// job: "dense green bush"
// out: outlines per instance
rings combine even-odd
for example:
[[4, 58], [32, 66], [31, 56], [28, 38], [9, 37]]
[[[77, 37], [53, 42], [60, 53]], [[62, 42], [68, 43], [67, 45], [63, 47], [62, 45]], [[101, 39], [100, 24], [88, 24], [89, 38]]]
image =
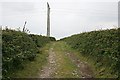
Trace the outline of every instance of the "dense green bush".
[[52, 40], [48, 37], [45, 37], [37, 35], [29, 35], [26, 33], [19, 31], [12, 30], [6, 29], [7, 30], [2, 30], [2, 52], [3, 56], [2, 58], [3, 62], [2, 67], [3, 77], [9, 77], [9, 74], [14, 74], [14, 70], [15, 71], [19, 69], [23, 69], [24, 68], [23, 66], [23, 62], [26, 61], [33, 61], [35, 58], [37, 53], [39, 53], [39, 48], [40, 48], [46, 44], [47, 43], [51, 41]]
[[47, 37], [39, 35], [30, 34], [29, 36], [31, 37], [37, 46], [37, 47], [41, 47], [45, 45], [47, 43], [51, 41], [55, 41], [56, 39], [53, 37]]
[[[107, 67], [111, 70], [111, 74], [117, 75], [119, 70], [120, 64], [119, 65], [120, 59], [119, 61], [120, 55], [119, 51], [118, 47], [119, 48], [118, 44], [120, 40], [119, 41], [119, 37], [118, 35], [120, 32], [120, 30], [119, 29], [111, 29], [109, 30], [103, 30], [97, 31], [87, 32], [71, 36], [71, 37], [66, 38], [62, 39], [62, 40], [66, 41], [70, 46], [71, 44], [71, 47], [78, 50], [83, 56], [87, 56], [88, 58], [88, 56], [93, 59], [96, 63], [96, 64], [99, 68], [101, 66], [105, 66]], [[117, 31], [119, 30], [119, 32]]]

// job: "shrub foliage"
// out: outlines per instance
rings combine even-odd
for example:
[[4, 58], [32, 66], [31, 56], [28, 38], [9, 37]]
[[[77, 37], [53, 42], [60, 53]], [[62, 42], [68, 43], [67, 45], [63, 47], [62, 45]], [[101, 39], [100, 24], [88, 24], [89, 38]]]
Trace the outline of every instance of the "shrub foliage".
[[51, 38], [37, 35], [29, 34], [29, 35], [26, 33], [19, 31], [12, 30], [6, 29], [7, 30], [2, 30], [2, 51], [3, 55], [2, 60], [3, 60], [2, 69], [3, 77], [9, 77], [9, 74], [14, 74], [14, 70], [15, 71], [19, 69], [23, 69], [24, 68], [22, 63], [25, 61], [33, 61], [35, 58], [37, 53], [39, 53], [39, 48], [43, 47], [45, 44], [51, 41], [53, 41], [56, 39], [52, 37], [52, 40]]
[[120, 33], [120, 29], [111, 29], [109, 30], [102, 30], [98, 31], [86, 32], [79, 34], [75, 35], [62, 39], [63, 40], [67, 42], [72, 48], [76, 49], [84, 56], [88, 56], [93, 59], [98, 67], [105, 66], [109, 68], [110, 71], [111, 69], [111, 74], [116, 74], [117, 76], [119, 70], [120, 64], [119, 65], [120, 61], [119, 58], [120, 60], [119, 45], [119, 38], [118, 34]]

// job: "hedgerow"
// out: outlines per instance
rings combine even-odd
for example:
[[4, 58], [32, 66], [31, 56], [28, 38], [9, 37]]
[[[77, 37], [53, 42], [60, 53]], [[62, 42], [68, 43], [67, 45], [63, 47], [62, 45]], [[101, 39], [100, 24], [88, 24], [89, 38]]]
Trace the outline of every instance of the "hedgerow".
[[109, 68], [110, 72], [110, 74], [114, 75], [118, 75], [119, 71], [120, 71], [119, 66], [120, 68], [120, 59], [119, 44], [120, 39], [119, 41], [119, 39], [120, 29], [109, 29], [111, 30], [107, 29], [109, 30], [103, 30], [88, 32], [86, 32], [79, 34], [68, 37], [61, 39], [63, 40], [67, 43], [74, 49], [78, 50], [83, 56], [86, 56], [90, 58], [95, 61], [95, 65], [98, 67], [100, 67], [104, 66], [108, 68]]
[[34, 42], [37, 46], [38, 48], [39, 46], [39, 48], [43, 46], [47, 43], [51, 41], [55, 41], [56, 39], [53, 37], [46, 37], [41, 35], [37, 35], [31, 34], [28, 36], [31, 37]]
[[[41, 52], [40, 51], [39, 49], [45, 45], [47, 43], [51, 41], [52, 41], [49, 37], [47, 37], [36, 35], [28, 34], [24, 32], [18, 31], [7, 29], [6, 30], [2, 30], [2, 57], [3, 55], [2, 60], [2, 72], [3, 78], [7, 78], [12, 76], [9, 75], [14, 74], [15, 71], [17, 70], [24, 69], [23, 62], [27, 61], [31, 61], [35, 60], [36, 54]], [[54, 39], [53, 42], [55, 39], [55, 38], [52, 39]]]

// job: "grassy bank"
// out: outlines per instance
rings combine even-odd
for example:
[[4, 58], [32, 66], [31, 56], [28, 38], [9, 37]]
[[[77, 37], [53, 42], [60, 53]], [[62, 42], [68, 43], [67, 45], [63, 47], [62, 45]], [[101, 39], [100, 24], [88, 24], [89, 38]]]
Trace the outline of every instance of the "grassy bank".
[[39, 74], [41, 69], [42, 69], [42, 65], [43, 67], [47, 62], [46, 56], [47, 58], [48, 56], [48, 51], [50, 44], [47, 44], [47, 45], [39, 49], [40, 51], [41, 52], [37, 54], [35, 60], [33, 61], [27, 61], [23, 63], [24, 65], [24, 69], [17, 71], [13, 74], [11, 76], [15, 78], [39, 78]]
[[118, 48], [119, 46], [119, 38], [118, 33], [119, 35], [119, 29], [112, 29], [108, 30], [104, 30], [88, 32], [83, 33], [75, 35], [62, 39], [62, 41], [64, 41], [71, 46], [71, 48], [78, 51], [79, 52], [78, 55], [88, 58], [85, 60], [91, 61], [91, 64], [95, 65], [95, 66], [96, 72], [97, 70], [96, 76], [102, 78], [102, 77], [105, 78], [118, 77], [118, 74], [120, 70], [119, 69], [119, 62], [120, 62], [119, 60], [120, 56]]
[[[27, 75], [27, 72], [26, 71], [28, 70], [29, 73], [28, 74], [29, 76], [30, 70], [30, 68], [26, 69], [25, 68], [27, 65], [28, 64], [30, 63], [31, 67], [36, 67], [34, 66], [35, 64], [38, 65], [40, 67], [41, 64], [41, 67], [44, 62], [46, 58], [46, 57], [40, 50], [41, 48], [51, 41], [55, 41], [55, 38], [51, 37], [47, 37], [39, 35], [28, 34], [24, 32], [18, 31], [7, 29], [6, 30], [2, 30], [2, 51], [3, 55], [2, 60], [3, 61], [2, 68], [2, 72], [3, 78], [16, 77], [21, 77], [22, 74], [22, 72], [20, 74], [19, 71], [26, 70], [24, 71], [23, 72], [24, 74], [25, 72], [25, 75]], [[33, 62], [36, 60], [37, 60], [37, 62]], [[39, 64], [36, 63], [39, 62]], [[18, 74], [18, 75], [16, 74], [17, 72]], [[39, 56], [39, 60], [38, 58]], [[24, 77], [26, 77], [24, 76], [22, 76]], [[33, 73], [34, 75], [34, 72]]]

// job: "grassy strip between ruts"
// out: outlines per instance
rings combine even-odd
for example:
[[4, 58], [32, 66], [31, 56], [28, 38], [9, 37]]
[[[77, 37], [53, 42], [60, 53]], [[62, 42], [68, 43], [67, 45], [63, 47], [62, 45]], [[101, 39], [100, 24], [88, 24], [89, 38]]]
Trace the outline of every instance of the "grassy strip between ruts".
[[14, 78], [39, 78], [39, 74], [37, 73], [40, 73], [41, 68], [42, 70], [42, 65], [43, 67], [46, 63], [47, 61], [46, 57], [48, 56], [49, 42], [47, 45], [46, 43], [46, 46], [40, 49], [40, 52], [42, 53], [38, 53], [37, 56], [34, 61], [30, 62], [31, 61], [27, 61], [23, 63], [24, 67], [24, 69], [23, 70], [19, 70], [15, 72], [12, 76]]
[[80, 77], [80, 75], [78, 76], [79, 75], [74, 75], [73, 73], [77, 68], [77, 67], [65, 54], [64, 46], [62, 42], [56, 42], [53, 48], [55, 49], [53, 50], [56, 54], [57, 58], [57, 67], [58, 65], [56, 73], [53, 75], [55, 78], [75, 78]]

